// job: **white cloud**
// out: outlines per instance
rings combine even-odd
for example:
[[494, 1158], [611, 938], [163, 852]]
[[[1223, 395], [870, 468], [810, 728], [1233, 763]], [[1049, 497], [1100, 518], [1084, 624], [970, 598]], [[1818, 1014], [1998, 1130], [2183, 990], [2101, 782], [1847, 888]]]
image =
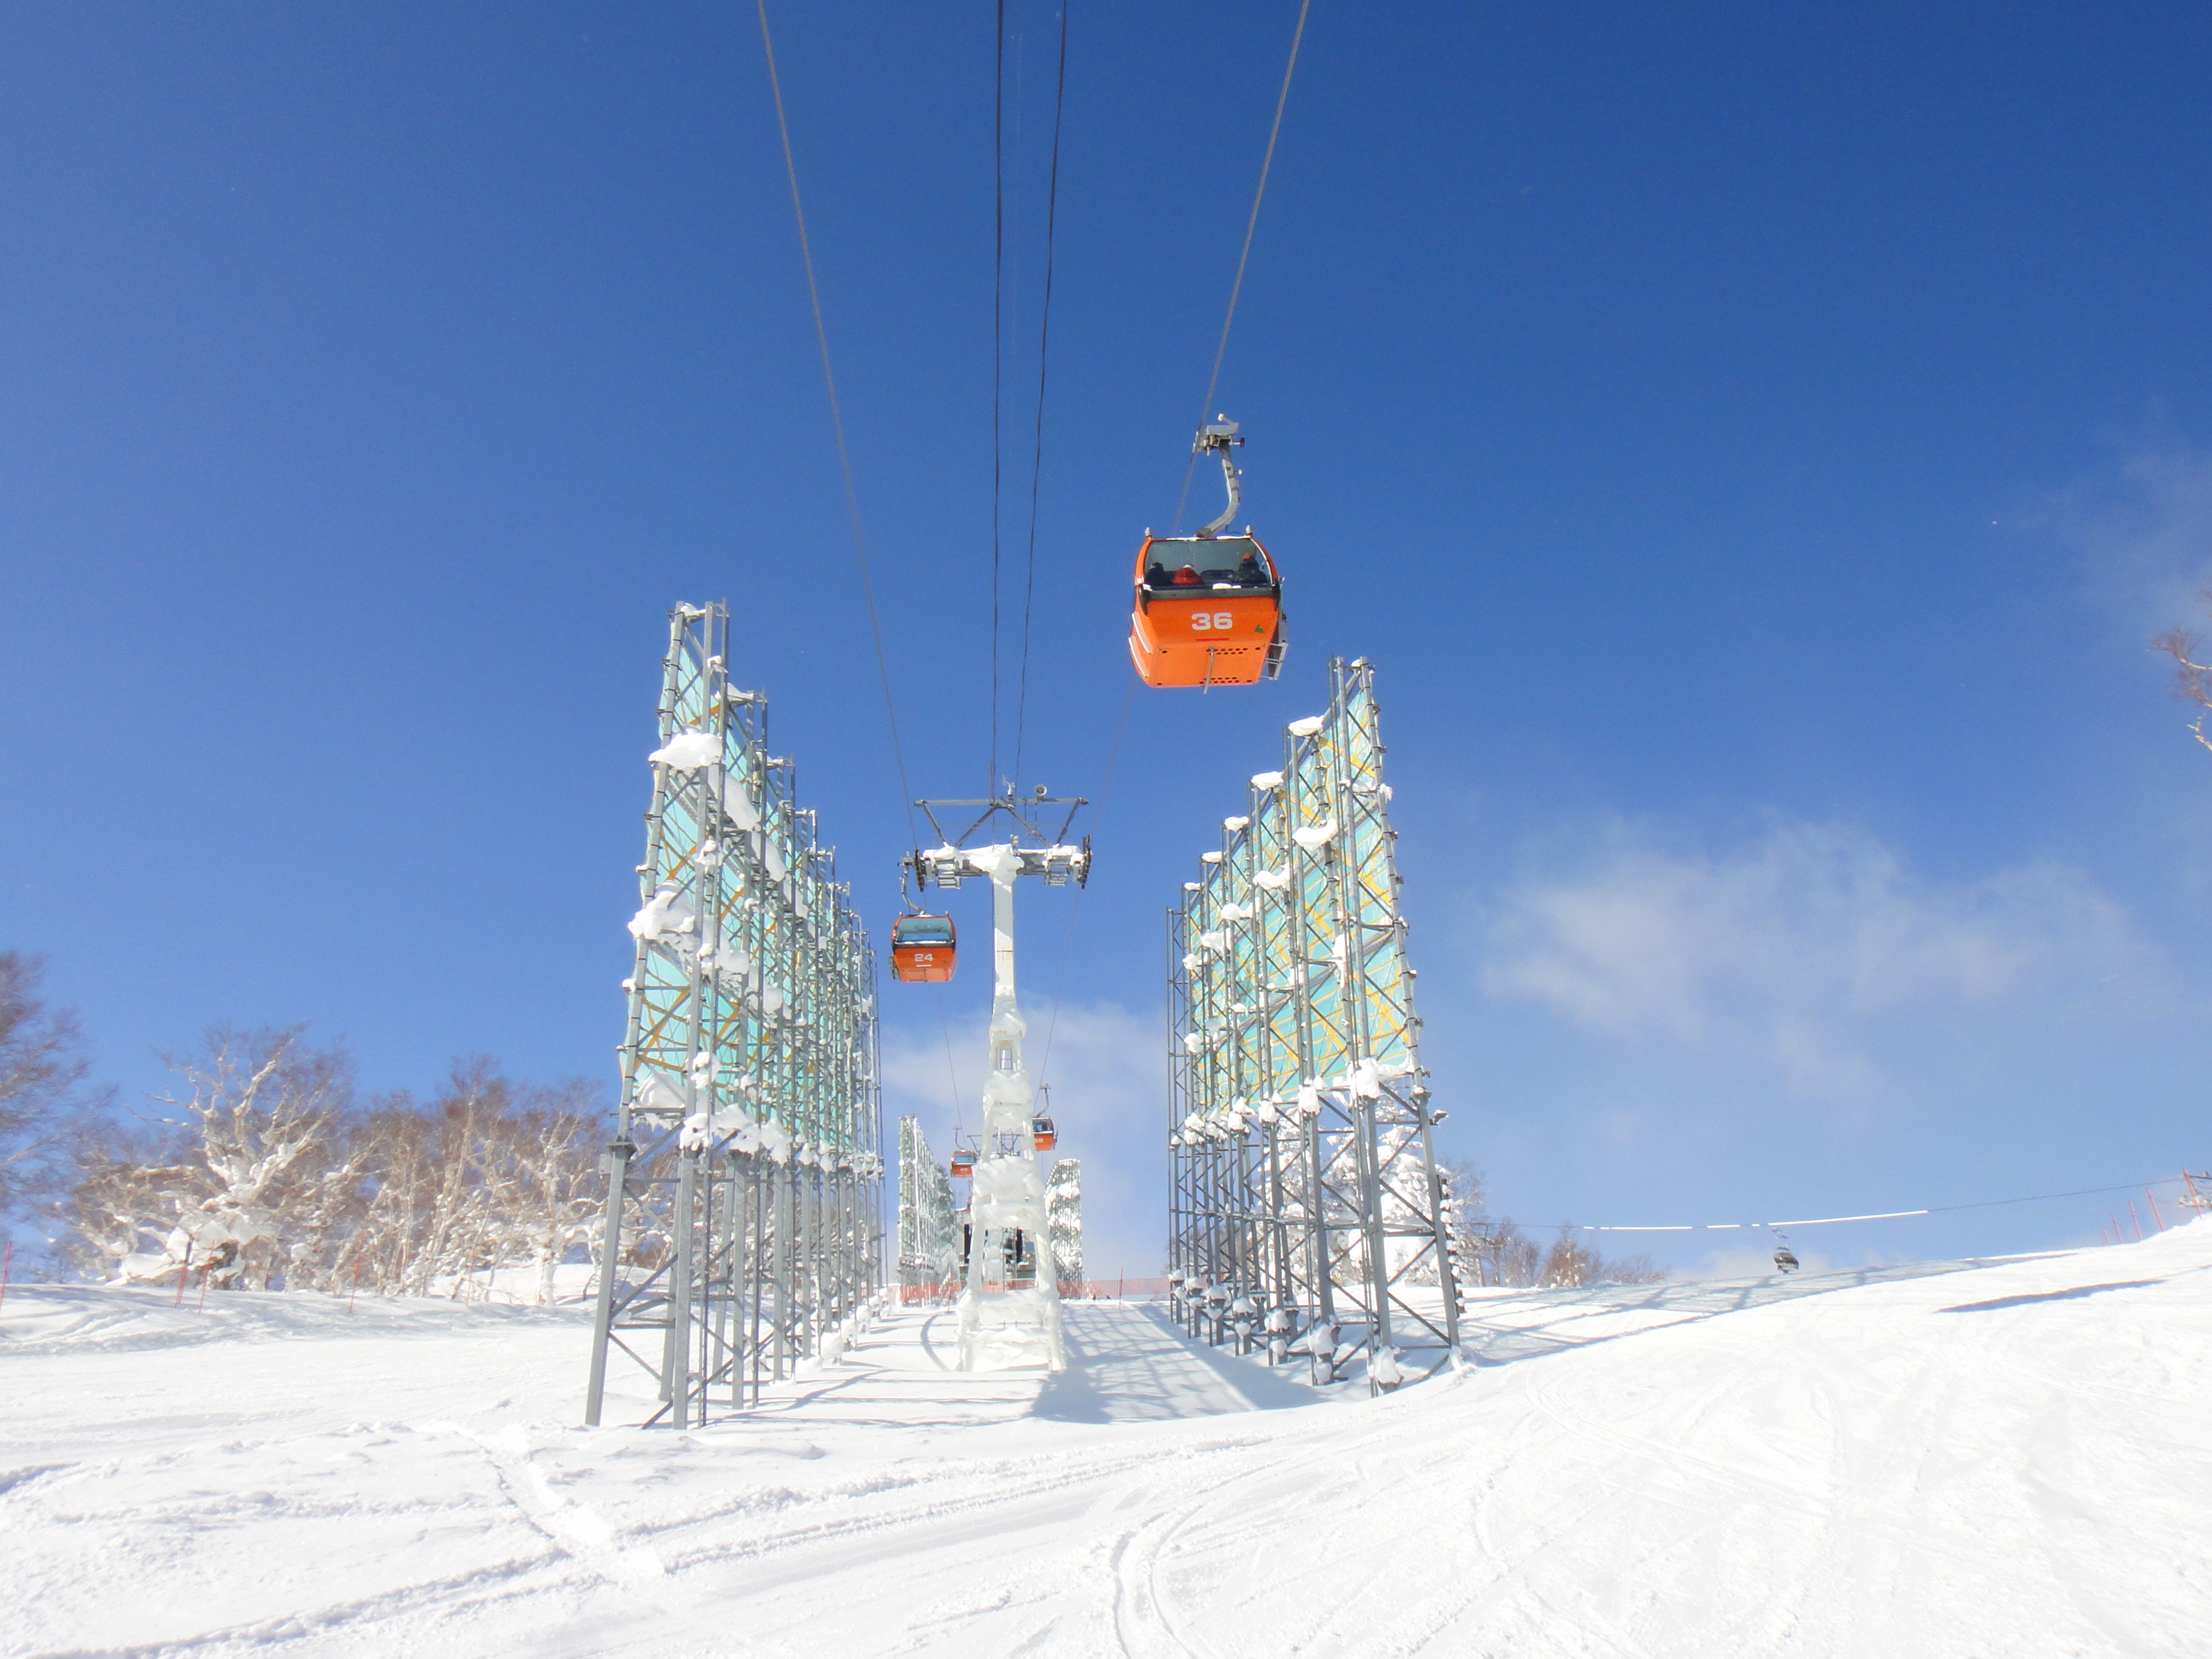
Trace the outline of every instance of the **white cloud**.
[[[1048, 1006], [1024, 1006], [1030, 1025], [1025, 1056], [1050, 1087], [1050, 1105], [1060, 1139], [1054, 1157], [1074, 1157], [1083, 1163], [1085, 1256], [1092, 1273], [1152, 1275], [1164, 1250], [1167, 1109], [1164, 1028], [1158, 1018], [1144, 1018], [1115, 1004], [1064, 1005], [1055, 1018]], [[882, 1044], [887, 1115], [917, 1115], [939, 1158], [950, 1153], [956, 1116], [972, 1131], [980, 1119], [979, 1098], [985, 1059], [983, 1026], [973, 1018], [951, 1026], [951, 1063], [948, 1067], [946, 1032], [936, 1023], [886, 1028]]]
[[1509, 889], [1488, 934], [1483, 988], [1494, 999], [1536, 1002], [1589, 1029], [1757, 1060], [1775, 1069], [1793, 1092], [1830, 1099], [1863, 1099], [1882, 1083], [1870, 1037], [1882, 1016], [2003, 1008], [2028, 997], [2146, 994], [2150, 957], [2120, 907], [2081, 873], [2046, 860], [1955, 884], [1918, 878], [1886, 844], [1861, 828], [1784, 822], [1749, 843], [1718, 856], [1673, 847], [1647, 826], [1612, 823]]
[[2092, 598], [2121, 617], [2130, 635], [2142, 639], [2176, 624], [2205, 623], [2202, 596], [2212, 576], [2212, 459], [2175, 447], [2137, 453], [2123, 459], [2114, 474], [2069, 490], [2025, 518], [2026, 526], [2077, 545], [2083, 557], [2085, 575]]

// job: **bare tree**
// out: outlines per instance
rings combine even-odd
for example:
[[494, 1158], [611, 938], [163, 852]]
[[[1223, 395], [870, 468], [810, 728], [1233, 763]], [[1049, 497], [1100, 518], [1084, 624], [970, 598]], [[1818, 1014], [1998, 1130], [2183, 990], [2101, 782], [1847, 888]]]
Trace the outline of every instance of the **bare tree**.
[[[2175, 665], [2174, 695], [2203, 711], [2212, 711], [2212, 665], [2194, 660], [2204, 648], [2196, 631], [2178, 625], [2151, 641], [2151, 647], [2172, 658]], [[2207, 713], [2200, 711], [2190, 726], [2198, 743], [2212, 749], [2212, 740], [2203, 730]], [[2200, 595], [2200, 605], [2212, 612], [2212, 586]]]
[[1486, 1177], [1466, 1158], [1438, 1160], [1436, 1168], [1444, 1200], [1444, 1212], [1458, 1277], [1464, 1280], [1471, 1271], [1479, 1285], [1501, 1282], [1491, 1267], [1492, 1241], [1487, 1210]]
[[1644, 1254], [1608, 1261], [1595, 1249], [1577, 1239], [1572, 1223], [1562, 1223], [1554, 1243], [1545, 1255], [1538, 1281], [1547, 1287], [1572, 1288], [1606, 1284], [1638, 1284], [1660, 1282], [1669, 1276]]
[[45, 974], [46, 959], [14, 951], [0, 952], [0, 1211], [5, 1211], [23, 1195], [28, 1176], [43, 1172], [51, 1161], [49, 1150], [66, 1146], [70, 1137], [61, 1117], [89, 1103], [82, 1088], [88, 1067], [76, 1018], [68, 1011], [50, 1011], [36, 994]]
[[526, 1087], [521, 1091], [521, 1110], [507, 1122], [504, 1148], [488, 1164], [488, 1181], [499, 1223], [498, 1253], [503, 1262], [522, 1261], [534, 1267], [533, 1300], [542, 1304], [554, 1298], [556, 1272], [572, 1248], [589, 1245], [594, 1237], [593, 1218], [600, 1212], [605, 1182], [599, 1156], [606, 1136], [600, 1085], [584, 1079], [570, 1079], [550, 1088]]
[[1601, 1261], [1597, 1254], [1576, 1240], [1571, 1223], [1562, 1223], [1558, 1236], [1544, 1257], [1539, 1281], [1548, 1288], [1576, 1288], [1596, 1282]]
[[577, 1079], [548, 1088], [513, 1082], [489, 1059], [482, 1056], [455, 1063], [445, 1088], [424, 1105], [404, 1093], [380, 1097], [352, 1130], [366, 1183], [361, 1217], [336, 1271], [341, 1281], [382, 1294], [419, 1294], [505, 1267], [533, 1267], [535, 1300], [550, 1300], [556, 1269], [573, 1247], [588, 1244], [605, 1188], [599, 1159], [605, 1133], [599, 1085]]

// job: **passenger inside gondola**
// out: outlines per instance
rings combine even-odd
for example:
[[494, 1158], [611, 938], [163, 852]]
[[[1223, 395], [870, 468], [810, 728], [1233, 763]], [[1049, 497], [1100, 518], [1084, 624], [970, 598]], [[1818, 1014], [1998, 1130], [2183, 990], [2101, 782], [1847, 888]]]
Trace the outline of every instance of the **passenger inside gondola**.
[[1186, 552], [1186, 562], [1173, 568], [1156, 556], [1146, 564], [1143, 582], [1147, 590], [1172, 592], [1196, 587], [1267, 588], [1275, 586], [1273, 574], [1254, 541], [1246, 536], [1195, 540], [1182, 540], [1170, 544]]

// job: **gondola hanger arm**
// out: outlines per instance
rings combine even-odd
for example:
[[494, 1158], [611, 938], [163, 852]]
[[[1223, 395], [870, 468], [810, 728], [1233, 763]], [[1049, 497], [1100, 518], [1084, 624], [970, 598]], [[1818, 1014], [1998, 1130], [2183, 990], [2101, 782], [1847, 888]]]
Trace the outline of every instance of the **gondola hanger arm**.
[[1239, 508], [1241, 500], [1240, 475], [1230, 454], [1231, 448], [1244, 444], [1237, 423], [1218, 414], [1214, 420], [1202, 426], [1194, 443], [1194, 455], [1212, 452], [1217, 455], [1223, 471], [1227, 493], [1227, 504], [1219, 517], [1194, 532], [1200, 539], [1212, 539], [1231, 523]]

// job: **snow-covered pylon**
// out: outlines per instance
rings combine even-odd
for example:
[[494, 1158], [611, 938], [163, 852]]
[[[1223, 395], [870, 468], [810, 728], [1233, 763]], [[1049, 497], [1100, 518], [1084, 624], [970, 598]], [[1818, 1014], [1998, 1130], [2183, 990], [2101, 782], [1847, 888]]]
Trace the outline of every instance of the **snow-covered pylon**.
[[[1018, 877], [1036, 875], [1048, 887], [1085, 883], [1091, 858], [1088, 841], [1070, 845], [1066, 834], [1083, 799], [1054, 799], [1040, 787], [1033, 798], [1020, 798], [1009, 785], [1006, 794], [986, 800], [917, 801], [940, 836], [939, 846], [916, 849], [904, 862], [916, 887], [955, 888], [973, 875], [991, 882], [994, 908], [994, 988], [981, 1139], [970, 1175], [963, 1288], [958, 1299], [961, 1370], [974, 1370], [1041, 1364], [1056, 1370], [1066, 1366], [1056, 1269], [1048, 1231], [1046, 1181], [1037, 1161], [1039, 1132], [1050, 1128], [1037, 1115], [1037, 1090], [1026, 1068], [1023, 1042], [1027, 1032], [1016, 995], [1014, 894]], [[949, 836], [939, 812], [979, 808], [976, 817]], [[1009, 833], [1006, 841], [983, 841], [986, 825], [995, 830], [1003, 823]], [[1043, 813], [1066, 807], [1056, 830], [1048, 830]]]
[[1014, 888], [1023, 865], [1018, 847], [1008, 842], [967, 851], [967, 867], [991, 879], [994, 900], [994, 994], [988, 1036], [989, 1066], [982, 1094], [982, 1146], [975, 1164], [969, 1203], [970, 1245], [965, 1286], [958, 1300], [961, 1370], [979, 1370], [1042, 1363], [1056, 1371], [1066, 1367], [1057, 1280], [1046, 1220], [1046, 1185], [1036, 1160], [1034, 1135], [1036, 1091], [1023, 1055], [1026, 1026], [1018, 1009], [1015, 978]]

